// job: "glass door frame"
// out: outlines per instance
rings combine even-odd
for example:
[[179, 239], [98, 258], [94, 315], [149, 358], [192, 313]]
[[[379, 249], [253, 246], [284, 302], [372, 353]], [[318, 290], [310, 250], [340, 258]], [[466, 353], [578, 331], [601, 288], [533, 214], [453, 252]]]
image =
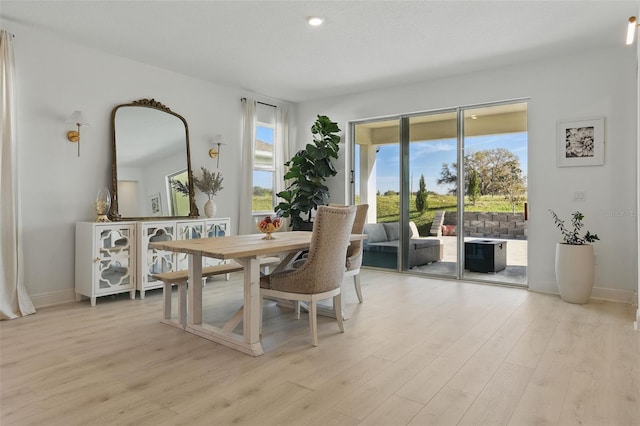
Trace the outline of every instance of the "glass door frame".
[[[410, 175], [409, 160], [410, 132], [409, 119], [413, 117], [449, 113], [455, 112], [457, 117], [456, 152], [457, 156], [456, 161], [458, 170], [456, 198], [457, 206], [456, 211], [457, 223], [464, 225], [464, 189], [465, 178], [464, 163], [464, 142], [465, 136], [464, 115], [466, 110], [521, 103], [530, 103], [530, 97], [523, 97], [504, 100], [463, 105], [456, 107], [422, 111], [410, 113], [389, 115], [359, 120], [348, 120], [349, 132], [349, 153], [350, 177], [348, 198], [351, 204], [355, 203], [356, 190], [355, 185], [355, 146], [356, 142], [355, 129], [357, 125], [383, 121], [398, 120], [399, 130], [399, 136], [400, 168], [399, 173], [400, 181], [399, 218], [401, 247], [397, 272], [406, 273], [412, 273], [408, 268], [409, 242], [406, 237], [409, 233], [410, 205]], [[464, 258], [465, 254], [464, 231], [457, 233], [456, 280], [474, 280], [464, 276]], [[492, 283], [483, 279], [482, 283]], [[452, 274], [445, 277], [455, 278]], [[437, 275], [433, 274], [430, 276], [443, 277]]]

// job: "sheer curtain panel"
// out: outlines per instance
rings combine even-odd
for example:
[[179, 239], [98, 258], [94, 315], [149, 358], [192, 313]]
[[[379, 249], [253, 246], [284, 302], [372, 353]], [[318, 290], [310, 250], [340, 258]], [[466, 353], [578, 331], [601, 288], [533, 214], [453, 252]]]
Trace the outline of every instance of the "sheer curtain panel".
[[242, 98], [243, 113], [242, 132], [242, 164], [241, 173], [242, 179], [240, 191], [239, 220], [238, 219], [239, 234], [249, 234], [255, 232], [252, 213], [253, 177], [256, 123], [256, 101], [248, 98]]
[[[289, 132], [289, 116], [288, 107], [276, 107], [276, 120], [275, 143], [275, 172], [274, 195], [281, 191], [285, 190], [287, 186], [287, 182], [285, 182], [284, 176], [287, 172], [284, 163], [290, 159]], [[288, 230], [288, 218], [286, 223], [282, 230]], [[275, 204], [279, 204], [277, 198]]]
[[18, 174], [18, 148], [15, 89], [15, 64], [12, 43], [12, 35], [4, 30], [0, 30], [0, 95], [2, 106], [0, 125], [2, 138], [2, 144], [0, 154], [0, 191], [2, 201], [0, 205], [0, 320], [11, 319], [34, 313], [35, 309], [24, 286], [24, 275], [20, 216]]

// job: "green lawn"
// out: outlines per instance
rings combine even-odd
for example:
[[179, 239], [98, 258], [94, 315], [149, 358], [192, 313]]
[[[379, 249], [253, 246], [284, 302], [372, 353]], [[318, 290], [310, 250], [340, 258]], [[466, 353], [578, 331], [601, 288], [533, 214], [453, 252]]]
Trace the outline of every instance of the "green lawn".
[[271, 194], [268, 194], [259, 196], [253, 195], [253, 211], [268, 211], [273, 212], [272, 202], [272, 198]]
[[[428, 198], [428, 209], [422, 213], [418, 212], [415, 207], [415, 196], [412, 196], [410, 202], [410, 220], [415, 222], [421, 235], [428, 235], [436, 211], [456, 211], [456, 196], [452, 195], [445, 195], [429, 193]], [[477, 199], [475, 205], [471, 205], [467, 197], [465, 197], [465, 211], [470, 212], [506, 212], [510, 213], [512, 210], [511, 204], [501, 196], [482, 196]], [[399, 195], [377, 195], [377, 220], [380, 222], [394, 222], [399, 220]], [[253, 197], [253, 211], [272, 211], [271, 198], [271, 194]], [[524, 202], [520, 202], [516, 208], [516, 212], [523, 212], [524, 208]], [[356, 204], [360, 201], [356, 199]]]

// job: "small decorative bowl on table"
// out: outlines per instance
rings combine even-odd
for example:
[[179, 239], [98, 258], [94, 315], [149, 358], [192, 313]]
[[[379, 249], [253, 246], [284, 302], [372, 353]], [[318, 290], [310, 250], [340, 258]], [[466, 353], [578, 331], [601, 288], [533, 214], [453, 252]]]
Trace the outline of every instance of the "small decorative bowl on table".
[[281, 219], [276, 217], [272, 219], [270, 216], [266, 216], [266, 217], [256, 224], [256, 228], [262, 233], [267, 234], [261, 239], [266, 240], [272, 240], [276, 238], [272, 234], [280, 229], [282, 223]]

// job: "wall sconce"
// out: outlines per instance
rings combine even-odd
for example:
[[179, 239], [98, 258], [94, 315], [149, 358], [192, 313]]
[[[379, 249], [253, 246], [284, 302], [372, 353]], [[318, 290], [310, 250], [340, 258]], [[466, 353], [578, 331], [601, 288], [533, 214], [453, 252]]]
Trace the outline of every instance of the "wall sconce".
[[226, 144], [221, 141], [223, 140], [221, 135], [216, 135], [211, 143], [217, 145], [217, 149], [213, 148], [209, 149], [209, 156], [212, 158], [217, 158], [217, 166], [215, 167], [219, 168], [220, 152], [221, 146]]
[[640, 26], [637, 22], [637, 20], [635, 16], [633, 16], [629, 18], [628, 25], [626, 43], [626, 45], [630, 45], [633, 43], [637, 27]]
[[84, 116], [82, 111], [74, 111], [71, 115], [67, 120], [67, 123], [72, 123], [77, 125], [77, 131], [75, 130], [70, 131], [66, 134], [69, 141], [78, 144], [78, 158], [80, 155], [80, 127], [84, 125], [90, 125]]

